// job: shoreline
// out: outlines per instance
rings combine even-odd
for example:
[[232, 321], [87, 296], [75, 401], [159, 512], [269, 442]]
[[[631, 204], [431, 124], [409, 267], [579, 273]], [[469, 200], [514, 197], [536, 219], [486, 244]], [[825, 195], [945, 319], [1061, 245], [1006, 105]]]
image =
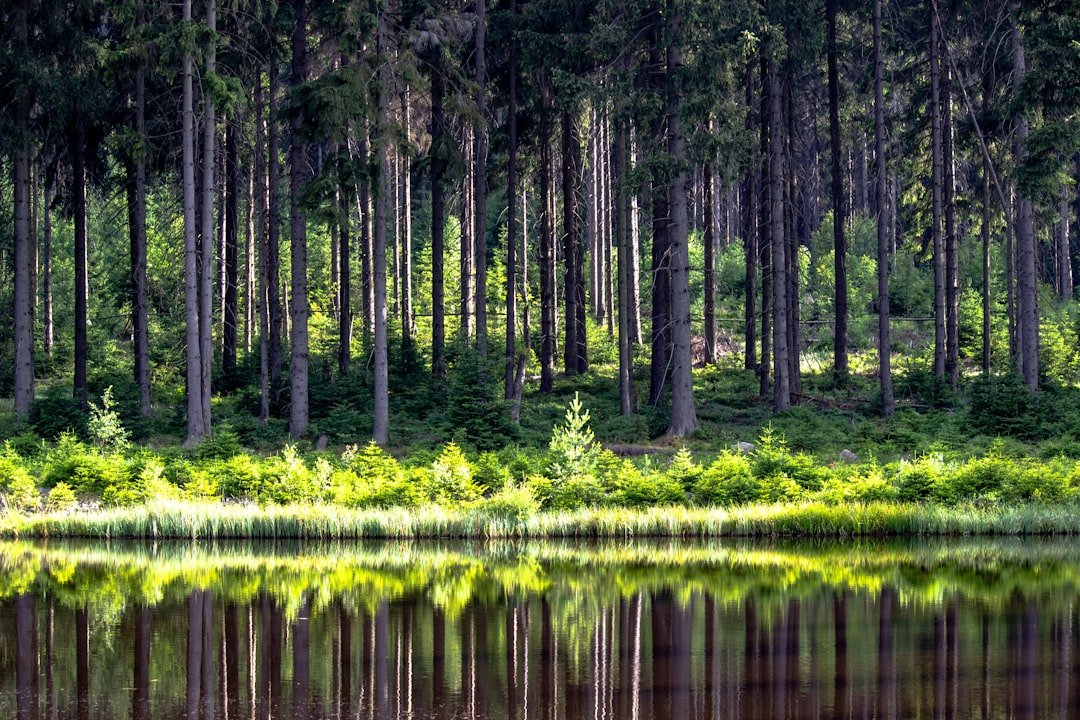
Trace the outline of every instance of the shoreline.
[[826, 504], [822, 502], [720, 508], [716, 507], [589, 508], [563, 512], [545, 511], [526, 517], [502, 517], [481, 511], [431, 507], [352, 510], [330, 505], [267, 506], [169, 501], [135, 507], [26, 515], [10, 514], [0, 517], [0, 538], [130, 540], [187, 539], [191, 540], [270, 539], [322, 540], [495, 539], [757, 538], [932, 537], [965, 536], [1080, 536], [1080, 507], [1072, 504], [1023, 504], [1005, 507], [966, 505], [957, 506], [888, 502]]

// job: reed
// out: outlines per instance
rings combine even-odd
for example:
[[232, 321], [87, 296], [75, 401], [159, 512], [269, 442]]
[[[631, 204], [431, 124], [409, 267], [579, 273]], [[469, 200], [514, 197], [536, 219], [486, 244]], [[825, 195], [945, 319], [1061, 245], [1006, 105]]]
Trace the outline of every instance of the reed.
[[562, 512], [541, 512], [524, 518], [438, 507], [351, 510], [331, 505], [268, 506], [174, 501], [160, 501], [137, 507], [27, 515], [9, 514], [0, 518], [0, 537], [128, 539], [381, 539], [596, 538], [846, 537], [1080, 535], [1080, 507], [1073, 505], [1028, 504], [1013, 506], [962, 505], [953, 507], [893, 502], [825, 504], [820, 502], [717, 508], [672, 506], [641, 509], [617, 508], [591, 508]]

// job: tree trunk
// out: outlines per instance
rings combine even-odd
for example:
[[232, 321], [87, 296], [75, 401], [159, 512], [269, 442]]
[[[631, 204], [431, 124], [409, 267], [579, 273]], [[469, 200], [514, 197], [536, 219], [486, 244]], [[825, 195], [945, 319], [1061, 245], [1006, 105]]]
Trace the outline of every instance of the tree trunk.
[[226, 376], [235, 372], [237, 359], [239, 326], [239, 201], [240, 173], [238, 153], [239, 149], [239, 131], [238, 120], [235, 116], [227, 121], [225, 144], [225, 204], [224, 208], [225, 236], [224, 266], [225, 270], [222, 354], [222, 371]]
[[43, 236], [42, 267], [43, 319], [43, 347], [47, 355], [51, 356], [54, 348], [53, 293], [52, 280], [52, 224], [51, 220], [52, 182], [46, 175], [43, 182]]
[[[199, 261], [199, 330], [203, 435], [210, 436], [212, 428], [211, 416], [213, 341], [212, 337], [214, 269], [214, 205], [216, 142], [215, 108], [212, 93], [203, 92], [202, 183], [200, 256]], [[206, 6], [206, 20], [210, 35], [204, 50], [205, 77], [212, 77], [216, 71], [216, 43], [213, 36], [216, 30], [216, 0], [209, 0]]]
[[947, 64], [940, 74], [942, 109], [943, 179], [944, 183], [943, 194], [945, 228], [943, 243], [945, 256], [946, 308], [946, 370], [953, 392], [959, 387], [959, 275], [958, 240], [956, 230], [955, 167], [952, 111], [951, 78]]
[[[14, 231], [14, 308], [14, 412], [17, 420], [25, 419], [29, 415], [34, 395], [34, 372], [33, 363], [34, 333], [32, 276], [35, 241], [31, 232], [31, 143], [29, 129], [29, 110], [25, 99], [15, 101], [18, 115], [19, 145], [14, 157], [13, 169]], [[28, 11], [26, 3], [20, 3], [15, 17], [16, 31], [19, 44], [25, 45], [28, 35]]]
[[[515, 34], [511, 34], [509, 54], [507, 108], [508, 155], [507, 162], [507, 222], [506, 277], [506, 321], [504, 387], [504, 398], [509, 401], [514, 397], [516, 366], [517, 260], [516, 256], [517, 220], [517, 109], [516, 102], [517, 80], [517, 43]], [[516, 15], [516, 0], [509, 0], [509, 11], [512, 17]]]
[[279, 74], [276, 58], [272, 57], [270, 61], [268, 85], [269, 95], [268, 103], [267, 162], [268, 192], [267, 196], [268, 218], [267, 243], [267, 282], [266, 299], [268, 311], [268, 371], [271, 396], [276, 398], [280, 390], [282, 366], [282, 341], [283, 325], [280, 280], [280, 175], [278, 106], [279, 96]]
[[[630, 308], [630, 333], [635, 345], [643, 346], [643, 339], [641, 325], [640, 260], [640, 202], [637, 192], [630, 199], [629, 239], [630, 245], [630, 286], [629, 291], [631, 295]], [[634, 171], [638, 166], [638, 160], [635, 125], [631, 119], [629, 130], [630, 146], [627, 168]]]
[[775, 413], [783, 412], [791, 406], [791, 395], [788, 323], [789, 315], [787, 246], [785, 240], [784, 197], [784, 161], [781, 90], [774, 60], [770, 57], [767, 61], [767, 70], [769, 138], [769, 184], [771, 259], [773, 301], [773, 355], [774, 365], [773, 408]]
[[875, 137], [874, 154], [876, 162], [876, 184], [875, 205], [877, 216], [877, 280], [879, 319], [878, 334], [879, 376], [882, 399], [882, 413], [889, 417], [895, 409], [891, 373], [889, 283], [889, 239], [886, 219], [888, 215], [886, 197], [887, 170], [886, 159], [883, 87], [883, 48], [881, 24], [882, 1], [875, 0], [873, 18], [875, 85], [874, 113], [875, 119]]
[[[792, 146], [795, 130], [792, 78], [787, 74], [782, 82], [783, 96], [783, 112], [785, 123], [783, 142], [785, 162], [784, 205], [785, 239], [786, 247], [785, 254], [787, 265], [786, 274], [788, 286], [787, 291], [787, 318], [790, 396], [796, 403], [802, 394], [801, 379], [801, 345], [799, 291], [799, 245], [797, 225], [797, 209], [798, 195], [797, 180], [798, 170], [796, 166]], [[789, 36], [788, 41], [789, 49], [796, 40]]]
[[761, 355], [759, 363], [759, 391], [762, 398], [770, 398], [772, 391], [772, 328], [774, 299], [773, 293], [772, 232], [771, 218], [772, 206], [770, 198], [771, 186], [770, 182], [771, 168], [769, 141], [771, 124], [769, 119], [770, 101], [768, 82], [768, 62], [762, 52], [760, 59], [759, 126], [759, 155], [760, 163], [758, 241], [759, 263], [761, 267]]
[[940, 91], [941, 87], [939, 50], [940, 46], [940, 29], [936, 13], [931, 19], [930, 63], [931, 102], [930, 107], [932, 147], [932, 242], [934, 285], [934, 373], [937, 378], [944, 380], [946, 375], [946, 334], [945, 259], [942, 226], [943, 204], [943, 148]]
[[[1033, 392], [1039, 389], [1039, 314], [1037, 304], [1038, 277], [1036, 267], [1037, 258], [1033, 208], [1031, 199], [1021, 192], [1018, 199], [1016, 233], [1018, 314], [1019, 369], [1024, 381]], [[1024, 47], [1019, 21], [1020, 3], [1014, 2], [1009, 6], [1012, 23], [1012, 45], [1013, 77], [1017, 87], [1021, 84], [1026, 73]], [[1021, 109], [1015, 133], [1017, 164], [1022, 166], [1026, 158], [1026, 144], [1029, 131], [1029, 124]]]
[[[182, 61], [183, 102], [182, 113], [182, 171], [185, 254], [185, 300], [187, 383], [187, 433], [186, 444], [190, 446], [198, 444], [205, 435], [201, 386], [202, 368], [199, 323], [200, 306], [199, 301], [198, 242], [195, 212], [196, 196], [195, 190], [194, 123], [192, 65], [191, 52], [185, 52]], [[186, 25], [191, 23], [191, 0], [183, 0], [183, 20]], [[79, 214], [76, 209], [76, 225]]]
[[475, 71], [477, 112], [480, 120], [474, 127], [473, 219], [475, 228], [473, 238], [475, 254], [474, 266], [476, 275], [475, 286], [476, 346], [482, 357], [487, 355], [487, 236], [486, 212], [487, 208], [487, 181], [486, 168], [488, 157], [486, 90], [486, 57], [485, 42], [486, 22], [485, 13], [487, 0], [476, 0]]
[[553, 164], [551, 154], [550, 103], [550, 91], [545, 82], [544, 93], [544, 106], [541, 110], [539, 148], [540, 159], [539, 176], [541, 213], [540, 220], [540, 250], [539, 257], [541, 316], [541, 378], [540, 389], [542, 393], [549, 393], [553, 391], [556, 320], [555, 302], [554, 243], [554, 220], [552, 216], [552, 188]]
[[632, 298], [630, 293], [632, 265], [631, 259], [629, 189], [626, 182], [626, 175], [628, 159], [628, 132], [625, 118], [616, 118], [616, 151], [614, 155], [614, 174], [616, 198], [615, 231], [618, 254], [618, 280], [619, 314], [618, 322], [620, 414], [625, 417], [633, 413], [632, 393], [632, 378], [633, 340], [630, 325], [630, 305]]
[[579, 137], [575, 110], [567, 109], [562, 112], [561, 123], [562, 159], [563, 241], [564, 281], [564, 315], [565, 337], [563, 350], [565, 375], [571, 376], [583, 371], [579, 348], [584, 339], [579, 336], [578, 305], [579, 287], [581, 279], [581, 245], [578, 196], [581, 175]]
[[372, 164], [370, 160], [370, 133], [367, 118], [363, 117], [360, 123], [357, 154], [363, 161], [366, 172], [360, 177], [357, 199], [360, 230], [361, 280], [363, 320], [363, 334], [365, 345], [370, 345], [374, 326], [374, 281], [372, 268], [373, 252], [372, 240], [371, 175]]
[[[743, 228], [745, 278], [744, 329], [744, 369], [758, 371], [756, 340], [757, 269], [759, 252], [758, 243], [758, 203], [760, 192], [760, 165], [751, 158], [750, 168], [744, 181]], [[745, 86], [745, 97], [747, 110], [746, 127], [747, 135], [752, 137], [755, 130], [753, 61], [747, 63]]]
[[670, 237], [671, 305], [672, 399], [668, 436], [683, 437], [692, 434], [698, 424], [694, 403], [691, 342], [689, 230], [686, 201], [689, 178], [687, 150], [680, 116], [682, 101], [681, 74], [683, 70], [683, 54], [679, 44], [683, 22], [682, 14], [676, 11], [668, 20], [666, 108], [669, 152], [676, 167], [670, 186], [671, 233]]
[[444, 276], [445, 190], [443, 179], [446, 169], [447, 142], [446, 123], [443, 106], [444, 96], [444, 83], [441, 64], [434, 62], [431, 74], [431, 117], [432, 135], [430, 157], [432, 270], [432, 374], [438, 380], [444, 379], [446, 374], [445, 345], [445, 283]]
[[[670, 231], [669, 188], [658, 172], [652, 178], [653, 231], [651, 258], [652, 283], [650, 385], [649, 402], [653, 406], [660, 404], [664, 396], [670, 374], [671, 335], [670, 318], [671, 281], [670, 276]], [[648, 75], [647, 81], [649, 89], [659, 95], [663, 92], [665, 79], [661, 51], [662, 44], [659, 11], [657, 11], [649, 42]], [[658, 112], [649, 133], [656, 143], [666, 136], [665, 116]]]
[[706, 162], [703, 171], [703, 192], [704, 232], [703, 236], [704, 254], [704, 332], [706, 360], [709, 364], [715, 364], [716, 360], [715, 276], [715, 250], [717, 241], [715, 232], [713, 167], [711, 162]]
[[[256, 320], [256, 242], [255, 219], [256, 186], [254, 169], [249, 162], [246, 174], [245, 233], [245, 260], [244, 305], [245, 316], [244, 331], [244, 344], [245, 354], [250, 356], [253, 348], [254, 329]], [[259, 153], [263, 152], [260, 145]]]
[[[306, 147], [302, 135], [304, 116], [303, 107], [294, 101], [290, 119], [291, 133], [290, 156], [290, 229], [291, 251], [291, 293], [290, 316], [291, 323], [290, 406], [289, 430], [292, 438], [299, 439], [306, 433], [309, 419], [308, 396], [308, 367], [309, 363], [306, 211], [302, 203], [303, 192], [308, 181], [308, 166]], [[291, 81], [294, 97], [298, 97], [302, 87], [307, 79], [307, 0], [294, 0], [294, 25], [292, 37], [292, 56]]]
[[463, 341], [472, 342], [475, 328], [474, 262], [475, 258], [474, 240], [473, 205], [474, 177], [475, 167], [473, 159], [474, 146], [471, 137], [471, 127], [464, 127], [460, 141], [464, 166], [464, 175], [461, 191], [460, 218], [459, 273], [459, 331]]
[[982, 361], [981, 366], [984, 374], [989, 374], [991, 363], [991, 267], [990, 263], [991, 257], [990, 247], [991, 233], [990, 227], [991, 217], [990, 173], [987, 161], [983, 159], [983, 174], [981, 186], [982, 192], [982, 212], [980, 233], [982, 245]]
[[339, 337], [338, 356], [338, 373], [345, 376], [349, 371], [353, 322], [351, 294], [351, 251], [350, 247], [351, 223], [350, 203], [347, 197], [347, 188], [342, 187], [339, 195], [338, 218], [338, 282], [337, 286], [339, 311], [338, 318], [338, 333]]
[[847, 245], [845, 234], [846, 226], [843, 179], [841, 133], [839, 113], [840, 99], [836, 31], [839, 0], [827, 0], [826, 7], [828, 55], [828, 81], [833, 222], [834, 256], [834, 378], [838, 385], [846, 381], [849, 371], [847, 345], [848, 298], [846, 263]]
[[[387, 224], [390, 213], [391, 188], [388, 171], [390, 164], [390, 142], [388, 122], [388, 90], [391, 86], [390, 67], [384, 63], [380, 68], [380, 88], [377, 95], [377, 127], [376, 146], [378, 170], [378, 184], [376, 190], [373, 241], [374, 301], [374, 387], [373, 440], [384, 447], [389, 440], [388, 375], [388, 356], [386, 276], [386, 254]], [[382, 11], [378, 17], [377, 38], [377, 54], [382, 55], [387, 51], [388, 18]]]
[[261, 68], [256, 74], [253, 98], [255, 117], [255, 141], [252, 150], [254, 157], [254, 192], [249, 200], [257, 207], [258, 279], [259, 350], [260, 422], [265, 425], [269, 418], [270, 405], [269, 314], [269, 234], [270, 214], [265, 139], [266, 119], [262, 86], [262, 73]]
[[401, 218], [402, 235], [401, 240], [401, 308], [402, 342], [410, 342], [413, 336], [415, 319], [413, 303], [412, 230], [411, 143], [411, 97], [409, 87], [405, 86], [402, 93], [403, 130], [406, 150], [400, 154]]
[[1072, 183], [1067, 183], [1062, 189], [1059, 204], [1059, 228], [1057, 240], [1058, 250], [1057, 254], [1059, 258], [1057, 268], [1059, 295], [1062, 299], [1072, 299], [1073, 293], [1072, 261], [1071, 256], [1070, 231], [1070, 205], [1069, 188]]

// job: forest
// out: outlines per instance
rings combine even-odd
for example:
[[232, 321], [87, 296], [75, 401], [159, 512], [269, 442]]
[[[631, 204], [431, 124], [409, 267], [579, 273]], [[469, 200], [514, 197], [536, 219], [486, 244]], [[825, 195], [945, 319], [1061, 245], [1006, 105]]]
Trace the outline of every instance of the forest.
[[1073, 226], [1080, 221], [1080, 4], [1067, 0], [969, 2], [965, 0], [624, 0], [299, 0], [253, 3], [236, 0], [12, 0], [0, 11], [0, 295], [13, 320], [0, 326], [0, 467], [6, 507], [65, 509], [78, 493], [121, 506], [162, 498], [240, 498], [264, 503], [327, 502], [353, 507], [489, 504], [513, 512], [600, 505], [889, 502], [1057, 501], [1080, 493], [1080, 310], [1075, 299]]

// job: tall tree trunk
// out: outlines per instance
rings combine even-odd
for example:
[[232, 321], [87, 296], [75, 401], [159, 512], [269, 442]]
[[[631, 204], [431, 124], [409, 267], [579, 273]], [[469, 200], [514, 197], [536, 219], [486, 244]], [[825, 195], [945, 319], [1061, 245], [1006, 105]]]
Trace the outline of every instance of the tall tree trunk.
[[[34, 378], [33, 363], [34, 333], [32, 276], [35, 241], [31, 232], [31, 143], [29, 131], [29, 111], [25, 98], [16, 102], [18, 116], [19, 146], [14, 158], [14, 261], [14, 408], [16, 419], [20, 421], [29, 415], [34, 395]], [[20, 3], [15, 16], [16, 32], [19, 44], [25, 45], [28, 37], [28, 3]]]
[[475, 327], [475, 270], [474, 265], [475, 257], [474, 238], [475, 226], [473, 220], [473, 199], [475, 167], [473, 157], [474, 146], [471, 137], [472, 126], [462, 128], [462, 136], [459, 140], [464, 164], [464, 177], [461, 188], [459, 266], [459, 331], [463, 340], [470, 343], [473, 339]]
[[[391, 186], [388, 172], [390, 164], [390, 147], [388, 107], [389, 101], [388, 94], [391, 83], [390, 68], [384, 62], [379, 71], [379, 88], [377, 98], [377, 115], [376, 158], [378, 166], [373, 239], [374, 303], [375, 314], [374, 335], [374, 387], [373, 440], [384, 447], [389, 440], [387, 303], [386, 288], [386, 254], [387, 224], [390, 214]], [[388, 53], [387, 38], [389, 20], [384, 11], [379, 14], [377, 32], [377, 54]]]
[[[517, 81], [517, 36], [511, 32], [509, 54], [507, 108], [508, 155], [507, 162], [507, 229], [506, 270], [506, 327], [505, 344], [504, 399], [511, 400], [515, 395], [516, 358], [517, 268], [516, 248], [517, 236], [517, 188], [518, 180], [517, 157], [517, 107], [516, 103]], [[516, 0], [509, 0], [509, 11], [512, 17], [516, 19]]]
[[145, 69], [141, 63], [135, 72], [134, 83], [135, 107], [134, 130], [140, 143], [129, 163], [128, 202], [131, 274], [132, 321], [134, 344], [134, 377], [140, 392], [140, 412], [145, 417], [152, 413], [150, 375], [148, 325], [147, 270], [146, 185], [145, 148], [141, 145], [146, 142], [145, 123]]
[[350, 364], [353, 317], [352, 310], [351, 251], [350, 246], [351, 226], [350, 219], [351, 215], [347, 189], [342, 187], [339, 195], [338, 218], [338, 305], [339, 309], [338, 322], [339, 327], [338, 364], [339, 374], [344, 375], [348, 373]]
[[706, 360], [709, 364], [715, 364], [716, 360], [715, 276], [715, 252], [717, 240], [715, 231], [713, 166], [711, 161], [704, 163], [703, 176], [703, 193], [704, 231], [703, 235], [704, 255], [704, 332]]
[[553, 391], [555, 340], [556, 327], [555, 294], [554, 220], [552, 210], [552, 189], [553, 169], [550, 121], [551, 91], [545, 78], [543, 91], [545, 96], [540, 120], [539, 177], [541, 214], [540, 219], [540, 249], [539, 258], [541, 317], [541, 376], [540, 389], [542, 393], [549, 393]]
[[578, 216], [578, 187], [580, 176], [580, 151], [578, 147], [579, 138], [574, 109], [565, 109], [561, 114], [563, 230], [564, 292], [564, 314], [565, 338], [563, 350], [565, 375], [576, 375], [579, 370], [579, 346], [577, 310], [580, 243]]
[[876, 184], [875, 205], [877, 216], [877, 280], [879, 319], [878, 334], [879, 378], [882, 397], [882, 413], [889, 417], [895, 409], [891, 373], [889, 283], [889, 239], [886, 219], [888, 215], [886, 196], [887, 171], [886, 157], [883, 89], [883, 48], [881, 22], [882, 1], [875, 0], [873, 17], [875, 93], [874, 105], [875, 131], [874, 155], [876, 162]]
[[86, 161], [86, 131], [83, 110], [76, 102], [74, 125], [71, 141], [73, 211], [74, 221], [75, 279], [74, 355], [73, 396], [77, 404], [84, 409], [88, 407], [87, 386], [87, 282], [88, 274], [87, 241], [88, 237], [87, 218]]
[[930, 108], [932, 147], [932, 242], [934, 286], [934, 372], [937, 378], [944, 380], [946, 375], [946, 336], [945, 257], [942, 227], [943, 205], [943, 148], [940, 92], [941, 86], [940, 51], [940, 29], [938, 16], [934, 14], [931, 18], [930, 65], [931, 101]]
[[280, 278], [280, 229], [281, 225], [279, 196], [280, 191], [279, 124], [278, 118], [279, 98], [279, 72], [276, 58], [272, 54], [269, 70], [268, 88], [267, 175], [268, 189], [267, 198], [268, 218], [267, 241], [267, 282], [266, 299], [268, 311], [268, 372], [271, 396], [276, 398], [281, 390], [283, 317]]
[[239, 206], [240, 184], [239, 149], [239, 119], [235, 116], [227, 120], [225, 143], [225, 203], [224, 207], [225, 243], [224, 266], [225, 270], [222, 354], [222, 372], [227, 375], [235, 372], [238, 348], [239, 318]]
[[[759, 251], [758, 244], [758, 203], [760, 192], [760, 165], [751, 158], [750, 168], [744, 181], [743, 228], [745, 281], [744, 324], [744, 369], [757, 371], [758, 367], [756, 341], [757, 272]], [[755, 130], [754, 95], [754, 63], [751, 59], [747, 64], [745, 84], [745, 96], [747, 112], [746, 125], [747, 134], [752, 137]]]
[[670, 187], [671, 225], [670, 248], [671, 275], [672, 399], [668, 436], [681, 437], [691, 434], [698, 425], [694, 403], [692, 365], [689, 238], [686, 198], [689, 178], [686, 142], [681, 123], [683, 56], [679, 44], [683, 25], [682, 12], [674, 12], [668, 20], [666, 108], [669, 152], [676, 167]]
[[946, 370], [951, 387], [955, 392], [959, 383], [959, 274], [958, 243], [956, 227], [955, 168], [952, 111], [951, 77], [948, 65], [940, 72], [942, 109], [943, 179], [944, 183], [943, 196], [945, 226], [943, 244], [945, 256], [946, 308]]
[[474, 125], [474, 165], [473, 210], [474, 232], [473, 238], [475, 254], [474, 265], [476, 277], [475, 284], [476, 346], [482, 357], [487, 355], [487, 234], [486, 212], [487, 204], [487, 181], [486, 168], [488, 157], [486, 86], [487, 81], [485, 40], [486, 26], [486, 0], [476, 0], [475, 66], [476, 100], [479, 122]]
[[447, 138], [446, 121], [443, 108], [444, 94], [444, 84], [441, 63], [434, 62], [431, 73], [431, 128], [430, 173], [432, 262], [432, 374], [438, 381], [446, 377], [445, 345], [445, 289], [444, 268], [445, 198], [444, 175], [446, 170]]
[[[190, 446], [198, 444], [205, 435], [201, 386], [202, 370], [199, 319], [200, 309], [199, 298], [198, 237], [196, 220], [194, 112], [193, 105], [192, 55], [185, 51], [182, 62], [183, 104], [182, 111], [182, 173], [185, 252], [185, 301], [187, 384], [187, 433], [186, 444]], [[191, 23], [191, 0], [183, 0], [183, 20], [186, 25]]]
[[1059, 204], [1059, 224], [1057, 240], [1058, 250], [1058, 258], [1057, 271], [1059, 291], [1059, 296], [1063, 299], [1072, 299], [1073, 293], [1073, 284], [1070, 233], [1070, 217], [1071, 211], [1069, 190], [1072, 183], [1070, 181], [1062, 189]]
[[[797, 225], [798, 188], [797, 183], [798, 170], [796, 166], [792, 144], [795, 136], [794, 104], [791, 75], [785, 74], [782, 83], [784, 124], [785, 128], [783, 142], [785, 162], [784, 204], [786, 274], [787, 279], [788, 317], [787, 321], [790, 395], [793, 402], [797, 402], [802, 393], [801, 380], [801, 344], [799, 292], [799, 243]], [[787, 40], [789, 49], [797, 40], [789, 35]]]
[[762, 398], [769, 398], [772, 394], [772, 348], [773, 332], [772, 327], [774, 302], [773, 291], [772, 235], [771, 214], [772, 210], [770, 177], [771, 173], [770, 148], [770, 99], [768, 83], [768, 63], [763, 51], [760, 55], [759, 130], [759, 157], [760, 165], [758, 238], [759, 263], [761, 267], [761, 329], [761, 355], [759, 363], [759, 391]]
[[47, 355], [52, 356], [54, 345], [53, 298], [52, 265], [53, 250], [52, 245], [52, 224], [51, 219], [52, 187], [53, 183], [47, 175], [43, 180], [43, 204], [42, 209], [43, 219], [42, 282], [43, 304], [43, 347]]
[[269, 342], [270, 315], [269, 300], [269, 233], [270, 217], [266, 146], [264, 139], [266, 135], [266, 114], [263, 93], [261, 68], [256, 74], [253, 98], [255, 117], [255, 141], [252, 150], [254, 157], [254, 192], [249, 200], [257, 207], [258, 283], [259, 346], [260, 422], [265, 425], [269, 419], [270, 403], [270, 367]]
[[[291, 321], [290, 408], [289, 428], [291, 437], [298, 439], [306, 433], [309, 419], [308, 392], [309, 341], [308, 334], [307, 219], [302, 200], [309, 173], [306, 149], [302, 134], [304, 115], [302, 104], [294, 101], [291, 114], [290, 179], [291, 292], [290, 317]], [[294, 0], [294, 25], [292, 39], [291, 85], [296, 99], [307, 79], [307, 0]]]
[[[213, 352], [212, 323], [213, 319], [214, 253], [214, 205], [216, 142], [216, 127], [214, 97], [206, 88], [203, 93], [202, 183], [200, 256], [199, 261], [199, 330], [203, 435], [208, 437], [212, 431], [211, 414], [211, 383]], [[205, 77], [212, 77], [216, 71], [216, 0], [208, 0], [206, 7], [206, 22], [210, 33], [204, 48]]]
[[846, 227], [842, 161], [843, 157], [839, 112], [840, 98], [837, 41], [837, 17], [839, 0], [827, 0], [826, 5], [828, 57], [828, 75], [830, 142], [834, 249], [834, 375], [837, 385], [845, 382], [849, 372], [847, 345], [848, 296], [846, 263], [847, 245], [845, 233]]
[[769, 183], [771, 259], [773, 302], [773, 351], [774, 367], [773, 406], [774, 412], [779, 413], [789, 409], [791, 402], [791, 395], [788, 320], [789, 316], [787, 245], [785, 241], [784, 194], [784, 161], [781, 90], [774, 59], [768, 58], [766, 72], [768, 92], [769, 150]]
[[[653, 231], [651, 259], [652, 285], [650, 384], [650, 405], [657, 406], [663, 399], [670, 375], [671, 349], [671, 280], [670, 235], [671, 213], [669, 206], [669, 188], [665, 179], [655, 172], [652, 179]], [[649, 65], [647, 82], [650, 90], [660, 95], [663, 91], [665, 82], [662, 55], [662, 28], [658, 25], [661, 21], [658, 6], [654, 4], [655, 17], [649, 41]], [[667, 135], [666, 117], [658, 113], [651, 129], [651, 136], [658, 142]]]
[[403, 343], [411, 341], [414, 329], [412, 246], [412, 198], [411, 175], [411, 94], [407, 84], [402, 91], [403, 130], [406, 149], [400, 155], [401, 217], [402, 236], [401, 241], [401, 318]]
[[[1038, 276], [1036, 266], [1037, 258], [1033, 208], [1031, 199], [1021, 192], [1017, 202], [1016, 242], [1017, 270], [1019, 369], [1024, 381], [1033, 392], [1039, 389], [1039, 313], [1037, 305]], [[1020, 3], [1011, 2], [1013, 79], [1017, 87], [1021, 84], [1026, 73], [1025, 55], [1019, 20]], [[1015, 133], [1017, 164], [1022, 165], [1026, 158], [1026, 144], [1029, 131], [1029, 124], [1021, 108]]]
[[616, 121], [616, 151], [614, 155], [614, 188], [616, 195], [615, 232], [618, 253], [618, 280], [619, 314], [618, 322], [620, 415], [626, 417], [633, 413], [632, 394], [632, 379], [633, 341], [630, 324], [631, 283], [632, 263], [631, 259], [629, 190], [626, 180], [628, 157], [628, 131], [626, 118], [618, 117]]
[[245, 260], [244, 305], [245, 316], [244, 329], [244, 344], [245, 354], [249, 356], [252, 352], [257, 310], [256, 291], [256, 264], [257, 260], [255, 218], [256, 189], [255, 174], [253, 167], [249, 162], [246, 174], [245, 233]]
[[[628, 271], [630, 280], [630, 333], [635, 345], [643, 346], [643, 339], [641, 325], [640, 260], [640, 203], [638, 194], [635, 192], [630, 199], [629, 239], [630, 245], [630, 266]], [[638, 158], [635, 125], [631, 119], [629, 129], [630, 145], [627, 169], [632, 171], [638, 167]]]
[[983, 174], [981, 186], [981, 197], [982, 211], [980, 232], [982, 245], [982, 359], [981, 366], [984, 374], [989, 374], [991, 363], [991, 251], [990, 245], [991, 235], [990, 225], [992, 214], [991, 208], [990, 177], [988, 162], [984, 158], [983, 163]]
[[358, 136], [358, 156], [362, 159], [366, 172], [361, 175], [357, 196], [358, 216], [360, 227], [361, 282], [363, 319], [363, 333], [365, 345], [370, 345], [374, 326], [374, 282], [372, 266], [373, 257], [371, 192], [372, 164], [370, 160], [370, 132], [367, 118], [362, 116]]

